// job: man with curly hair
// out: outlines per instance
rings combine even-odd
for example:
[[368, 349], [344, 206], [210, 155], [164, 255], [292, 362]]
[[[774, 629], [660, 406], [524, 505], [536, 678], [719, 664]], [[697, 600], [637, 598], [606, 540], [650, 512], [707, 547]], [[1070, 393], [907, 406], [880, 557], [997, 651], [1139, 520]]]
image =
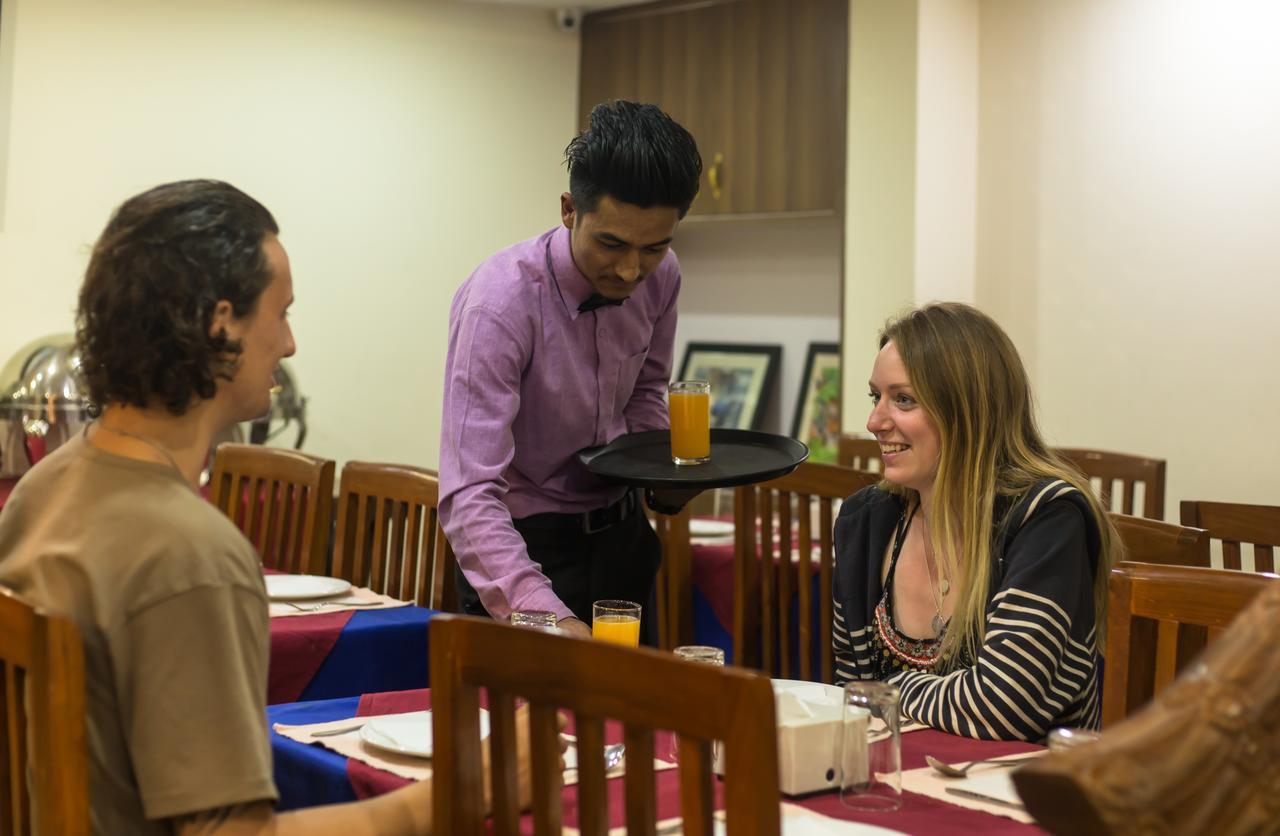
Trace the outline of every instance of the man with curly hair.
[[289, 262], [271, 214], [253, 198], [220, 181], [186, 181], [159, 186], [127, 201], [115, 212], [94, 249], [80, 296], [77, 333], [88, 390], [101, 415], [86, 430], [40, 462], [21, 480], [0, 519], [0, 583], [76, 624], [85, 646], [92, 827], [95, 834], [416, 834], [430, 831], [431, 785], [426, 781], [369, 801], [276, 815], [271, 804], [277, 798], [264, 712], [268, 658], [267, 603], [258, 557], [241, 533], [195, 490], [210, 442], [228, 426], [266, 412], [276, 364], [296, 350], [287, 315], [294, 296]]

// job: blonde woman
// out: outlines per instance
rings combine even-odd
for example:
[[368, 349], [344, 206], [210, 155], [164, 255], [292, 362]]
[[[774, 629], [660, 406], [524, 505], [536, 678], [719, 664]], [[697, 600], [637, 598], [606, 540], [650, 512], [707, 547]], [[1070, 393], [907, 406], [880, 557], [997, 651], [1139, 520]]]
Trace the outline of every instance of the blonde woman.
[[886, 680], [900, 687], [904, 714], [943, 731], [977, 738], [1038, 740], [1059, 725], [1096, 728], [1099, 721], [1101, 627], [1103, 623], [1107, 570], [1117, 557], [1118, 537], [1085, 481], [1047, 449], [1037, 429], [1027, 375], [1012, 342], [993, 320], [968, 305], [947, 303], [924, 306], [886, 325], [869, 381], [872, 410], [866, 427], [881, 443], [885, 480], [845, 501], [835, 526], [834, 645], [838, 683], [859, 679]]

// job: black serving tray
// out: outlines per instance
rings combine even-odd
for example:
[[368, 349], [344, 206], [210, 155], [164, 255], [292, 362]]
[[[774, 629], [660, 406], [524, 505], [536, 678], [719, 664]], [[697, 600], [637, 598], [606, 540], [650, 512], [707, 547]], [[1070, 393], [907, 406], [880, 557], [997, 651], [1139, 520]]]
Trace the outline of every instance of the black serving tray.
[[807, 445], [789, 437], [755, 431], [731, 429], [711, 429], [711, 460], [705, 464], [678, 466], [671, 461], [669, 430], [658, 430], [627, 434], [604, 446], [580, 451], [579, 458], [591, 472], [605, 481], [647, 488], [708, 489], [758, 483], [789, 474], [809, 456]]

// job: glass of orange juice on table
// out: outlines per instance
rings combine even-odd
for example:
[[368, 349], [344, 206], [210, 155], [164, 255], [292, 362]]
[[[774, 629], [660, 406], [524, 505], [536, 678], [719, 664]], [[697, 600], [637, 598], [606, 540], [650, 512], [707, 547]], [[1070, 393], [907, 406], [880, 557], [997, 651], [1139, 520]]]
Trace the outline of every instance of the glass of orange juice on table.
[[668, 387], [668, 398], [672, 455], [673, 462], [677, 465], [695, 465], [710, 461], [710, 384], [706, 380], [672, 381]]
[[593, 604], [592, 634], [595, 639], [637, 648], [639, 643], [641, 606], [633, 602], [622, 600], [602, 600]]

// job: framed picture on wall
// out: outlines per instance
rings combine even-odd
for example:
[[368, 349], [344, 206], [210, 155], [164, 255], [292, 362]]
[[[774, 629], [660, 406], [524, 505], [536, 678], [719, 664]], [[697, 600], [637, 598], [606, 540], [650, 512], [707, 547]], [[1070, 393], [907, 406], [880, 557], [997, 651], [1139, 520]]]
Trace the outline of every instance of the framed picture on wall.
[[689, 342], [680, 369], [678, 380], [708, 380], [711, 386], [711, 424], [712, 428], [759, 429], [768, 399], [772, 395], [774, 377], [780, 362], [782, 349], [781, 345]]
[[833, 463], [837, 461], [838, 443], [841, 430], [840, 406], [841, 402], [840, 344], [811, 342], [809, 346], [797, 399], [791, 435], [810, 447], [810, 461]]

